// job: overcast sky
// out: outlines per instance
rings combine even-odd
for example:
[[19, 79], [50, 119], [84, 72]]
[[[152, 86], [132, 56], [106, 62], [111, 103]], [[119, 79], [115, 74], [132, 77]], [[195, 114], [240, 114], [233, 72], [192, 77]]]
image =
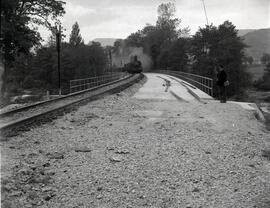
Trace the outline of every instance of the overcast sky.
[[[126, 38], [129, 34], [143, 28], [146, 23], [155, 24], [157, 17], [157, 8], [161, 3], [168, 2], [168, 0], [66, 0], [66, 4], [65, 7], [66, 13], [63, 19], [63, 25], [66, 30], [67, 40], [68, 38], [73, 24], [77, 21], [80, 27], [82, 36], [86, 43], [96, 38]], [[270, 0], [204, 0], [209, 21], [215, 25], [218, 25], [227, 20], [231, 21], [239, 29], [257, 29], [270, 27]], [[170, 2], [174, 2], [176, 6], [176, 16], [182, 20], [182, 27], [190, 26], [191, 34], [193, 34], [201, 27], [205, 26], [206, 22], [203, 7], [202, 0], [176, 0]], [[46, 40], [49, 34], [45, 29], [40, 30], [42, 37]]]

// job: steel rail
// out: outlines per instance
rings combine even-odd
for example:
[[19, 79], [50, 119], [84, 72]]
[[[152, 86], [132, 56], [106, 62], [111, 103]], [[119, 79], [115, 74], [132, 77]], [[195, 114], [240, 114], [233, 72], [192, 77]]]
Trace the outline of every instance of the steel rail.
[[118, 80], [113, 80], [112, 82], [108, 82], [104, 84], [96, 86], [80, 91], [72, 93], [65, 95], [61, 95], [63, 96], [55, 98], [48, 100], [42, 101], [32, 104], [22, 107], [17, 108], [15, 109], [0, 113], [0, 118], [2, 118], [11, 114], [23, 111], [30, 109], [34, 107], [45, 105], [49, 103], [50, 103], [61, 100], [78, 95], [82, 94], [86, 92], [92, 91], [100, 88], [106, 86], [110, 85], [114, 83], [125, 79], [131, 77], [131, 75], [128, 76]]
[[[73, 95], [78, 95], [80, 94], [87, 93], [91, 93], [87, 96], [82, 98], [78, 98], [74, 100], [67, 103], [60, 104], [60, 105], [51, 109], [48, 109], [44, 112], [37, 112], [32, 115], [29, 115], [12, 121], [4, 124], [5, 125], [0, 125], [0, 130], [1, 136], [5, 136], [9, 134], [13, 129], [18, 130], [25, 127], [26, 126], [30, 125], [39, 119], [42, 120], [50, 118], [50, 117], [58, 112], [62, 112], [75, 106], [78, 104], [91, 100], [96, 99], [97, 97], [110, 92], [128, 87], [129, 86], [141, 79], [144, 76], [141, 74], [134, 74], [136, 75], [131, 75], [120, 80], [114, 81], [113, 82], [104, 84], [104, 85], [89, 89], [79, 92], [73, 93]], [[54, 101], [60, 101], [63, 99], [61, 98], [56, 98], [58, 99], [54, 99]], [[41, 106], [43, 106], [47, 102], [43, 102]], [[64, 97], [71, 97], [72, 95], [68, 95]], [[28, 105], [28, 109], [30, 108]]]

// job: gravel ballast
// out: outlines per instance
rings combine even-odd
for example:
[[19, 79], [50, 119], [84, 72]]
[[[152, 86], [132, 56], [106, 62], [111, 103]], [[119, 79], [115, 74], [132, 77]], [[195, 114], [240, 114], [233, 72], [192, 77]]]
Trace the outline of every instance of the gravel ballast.
[[162, 208], [175, 207], [193, 208], [206, 207], [220, 208], [231, 207], [251, 207], [266, 208], [270, 207], [270, 140], [269, 131], [265, 130], [263, 124], [257, 121], [253, 113], [245, 110], [240, 106], [233, 104], [222, 104], [210, 101], [206, 104], [198, 102], [182, 102], [178, 100], [139, 100], [131, 97], [143, 83], [138, 83], [126, 90], [89, 103], [75, 111], [64, 115], [53, 121], [11, 138], [7, 141], [1, 142], [1, 194], [2, 207], [98, 207], [107, 208], [158, 207]]

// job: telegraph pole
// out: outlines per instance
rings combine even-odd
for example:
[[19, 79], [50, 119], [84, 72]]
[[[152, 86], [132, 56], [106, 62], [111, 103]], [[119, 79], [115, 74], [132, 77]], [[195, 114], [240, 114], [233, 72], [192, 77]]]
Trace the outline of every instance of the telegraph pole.
[[204, 11], [206, 19], [207, 25], [209, 25], [208, 19], [205, 6], [204, 0], [202, 0]]
[[110, 68], [112, 74], [112, 52], [110, 47], [109, 50], [109, 54]]
[[61, 48], [61, 26], [60, 24], [58, 29], [56, 26], [56, 36], [57, 48], [58, 64], [58, 89], [59, 95], [61, 95], [61, 79], [60, 64], [60, 54], [61, 50], [60, 52]]

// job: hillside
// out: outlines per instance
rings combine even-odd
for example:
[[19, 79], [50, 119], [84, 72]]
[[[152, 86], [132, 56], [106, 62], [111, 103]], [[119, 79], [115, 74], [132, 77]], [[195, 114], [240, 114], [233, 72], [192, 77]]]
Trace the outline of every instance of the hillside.
[[260, 59], [264, 52], [265, 53], [270, 53], [270, 28], [266, 28], [268, 29], [261, 29], [250, 32], [242, 36], [245, 44], [246, 44], [249, 46], [246, 50], [247, 55], [251, 56], [256, 60], [260, 60]]
[[247, 34], [248, 33], [255, 31], [255, 29], [239, 29], [238, 32], [238, 36], [243, 36]]
[[101, 46], [113, 46], [115, 41], [118, 39], [114, 38], [97, 38], [92, 41], [101, 43]]

